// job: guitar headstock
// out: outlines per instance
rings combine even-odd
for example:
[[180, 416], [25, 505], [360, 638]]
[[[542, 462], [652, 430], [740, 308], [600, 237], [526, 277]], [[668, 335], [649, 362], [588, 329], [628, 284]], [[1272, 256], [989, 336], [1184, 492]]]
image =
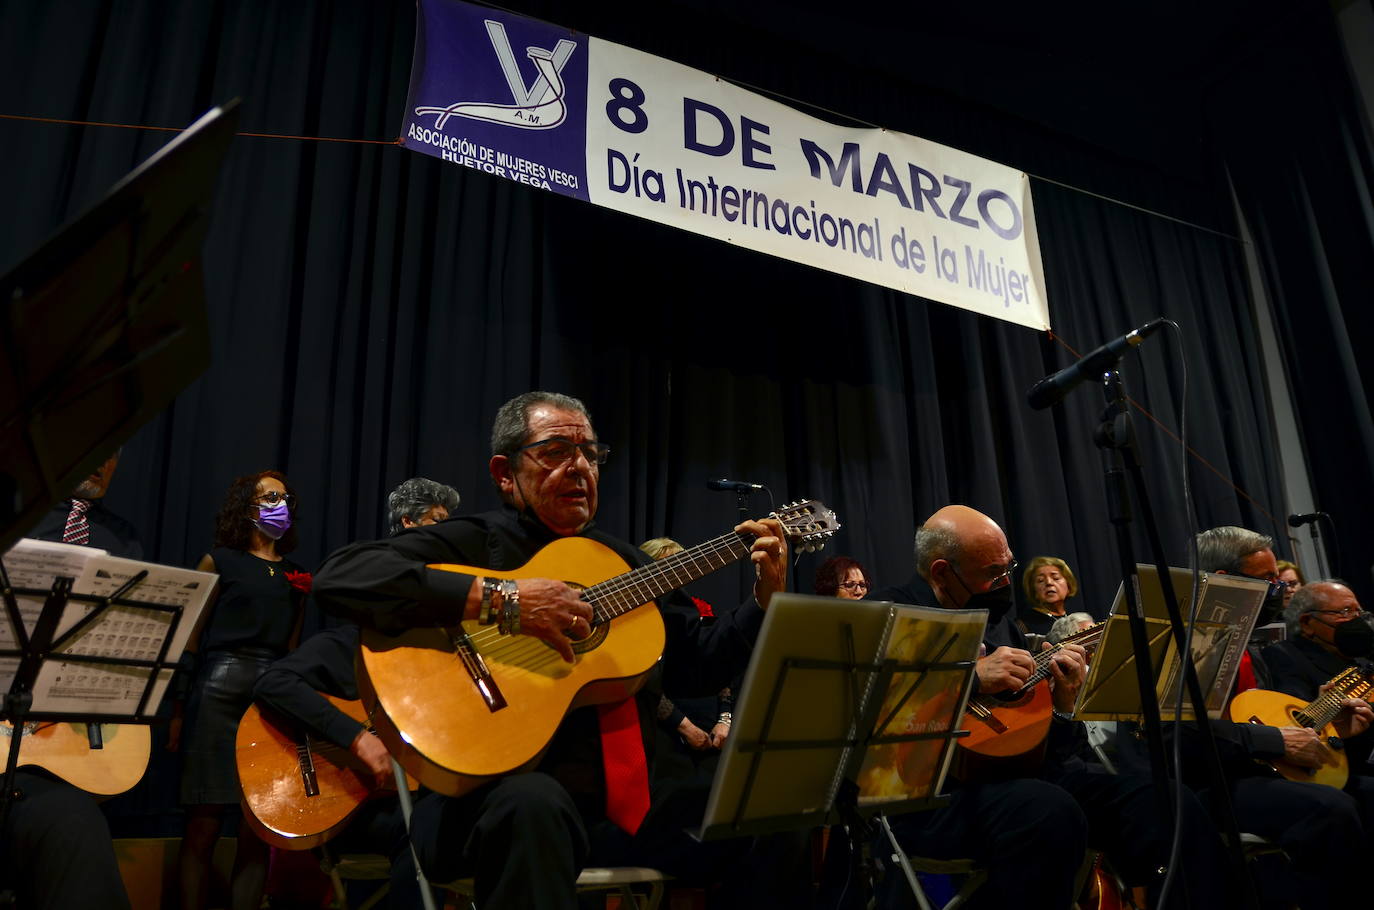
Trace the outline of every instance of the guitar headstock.
[[818, 500], [805, 500], [784, 505], [769, 516], [779, 520], [790, 543], [798, 550], [803, 552], [820, 550], [826, 541], [838, 531], [841, 525], [834, 512]]

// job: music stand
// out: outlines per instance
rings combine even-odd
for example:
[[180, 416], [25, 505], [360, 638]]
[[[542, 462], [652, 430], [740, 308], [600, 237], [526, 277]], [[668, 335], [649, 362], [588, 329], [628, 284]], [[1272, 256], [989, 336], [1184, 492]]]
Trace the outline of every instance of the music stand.
[[[986, 610], [952, 610], [794, 594], [774, 594], [735, 706], [735, 720], [713, 782], [699, 837], [705, 839], [783, 831], [841, 822], [867, 827], [864, 820], [876, 815], [891, 838], [884, 815], [937, 808], [949, 800], [938, 795], [951, 761], [959, 721], [965, 711], [987, 617]], [[905, 854], [892, 842], [905, 865]]]
[[5, 841], [21, 745], [25, 737], [42, 732], [36, 725], [44, 721], [87, 723], [91, 749], [102, 748], [100, 723], [151, 724], [186, 643], [214, 587], [217, 575], [108, 556], [104, 551], [61, 543], [25, 540], [0, 558], [0, 681], [4, 689], [0, 719], [10, 722], [8, 752], [0, 795], [0, 843]]
[[238, 123], [238, 101], [212, 110], [119, 182], [100, 201], [64, 227], [0, 279], [0, 552], [4, 552], [140, 426], [159, 412], [209, 365], [210, 347], [200, 255], [219, 166]]
[[[1231, 575], [1202, 573], [1191, 646], [1193, 666], [1205, 695], [1206, 713], [1213, 719], [1222, 717], [1246, 646], [1268, 589], [1267, 582]], [[1119, 587], [1111, 616], [1080, 693], [1074, 718], [1093, 721], [1143, 720], [1140, 690], [1135, 681], [1135, 660], [1128, 621], [1124, 587]], [[1163, 592], [1154, 565], [1138, 565], [1139, 592], [1148, 638], [1151, 667], [1158, 702], [1162, 705], [1176, 703], [1185, 665], [1180, 650], [1176, 645]], [[1169, 575], [1179, 604], [1193, 602], [1193, 574], [1187, 569], [1169, 568]], [[1195, 711], [1185, 698], [1181, 720], [1195, 720]]]

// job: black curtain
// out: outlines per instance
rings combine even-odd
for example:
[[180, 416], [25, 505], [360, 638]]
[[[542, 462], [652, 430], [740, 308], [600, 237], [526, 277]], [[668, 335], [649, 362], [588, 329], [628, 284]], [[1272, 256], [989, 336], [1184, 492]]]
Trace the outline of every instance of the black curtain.
[[[704, 480], [724, 476], [767, 484], [777, 501], [817, 496], [836, 509], [845, 527], [824, 554], [799, 559], [795, 587], [808, 591], [818, 560], [838, 552], [861, 559], [881, 585], [909, 577], [914, 526], [945, 502], [967, 502], [1003, 522], [1017, 556], [1061, 555], [1079, 572], [1085, 608], [1105, 611], [1118, 585], [1098, 454], [1090, 442], [1102, 396], [1087, 386], [1047, 413], [1027, 410], [1023, 393], [1039, 377], [1071, 360], [1063, 345], [1038, 333], [519, 186], [390, 146], [239, 137], [223, 171], [204, 257], [215, 354], [204, 375], [127, 445], [109, 500], [140, 527], [151, 558], [191, 566], [208, 547], [219, 498], [233, 476], [275, 466], [300, 490], [301, 561], [310, 566], [347, 541], [381, 534], [385, 492], [416, 473], [454, 484], [474, 511], [497, 503], [486, 472], [490, 419], [502, 400], [535, 387], [581, 396], [614, 454], [602, 473], [600, 525], [632, 541], [667, 533], [690, 544], [721, 532], [736, 521], [734, 497], [705, 491]], [[1277, 535], [1284, 506], [1256, 334], [1219, 151], [1203, 142], [1183, 168], [1102, 136], [1096, 143], [944, 92], [915, 76], [903, 83], [846, 54], [763, 39], [773, 6], [707, 40], [685, 4], [668, 4], [674, 29], [618, 3], [551, 10], [523, 5], [532, 14], [1015, 165], [1036, 174], [1034, 198], [1056, 334], [1082, 351], [1162, 314], [1178, 320], [1184, 335], [1159, 334], [1125, 361], [1150, 488], [1171, 563], [1182, 563], [1195, 528], [1235, 522]], [[313, 136], [392, 139], [402, 118], [414, 31], [412, 4], [346, 0], [330, 4], [126, 2], [3, 5], [0, 15], [0, 113], [125, 123], [184, 126], [213, 103], [242, 96], [244, 130]], [[0, 267], [15, 261], [166, 140], [164, 134], [0, 120]], [[1188, 368], [1187, 463], [1198, 505], [1196, 524], [1183, 510], [1180, 401], [1184, 363]], [[1201, 98], [1175, 97], [1168, 131], [1205, 135]], [[734, 602], [739, 576], [727, 571], [701, 588], [708, 600]], [[1055, 180], [1133, 201], [1171, 218], [1066, 188]]]
[[[1306, 451], [1316, 509], [1330, 513], [1337, 533], [1332, 572], [1347, 578], [1365, 604], [1374, 600], [1369, 569], [1374, 555], [1374, 487], [1370, 481], [1374, 458], [1374, 370], [1366, 361], [1366, 347], [1374, 336], [1374, 197], [1370, 196], [1374, 178], [1367, 130], [1352, 96], [1343, 50], [1329, 20], [1315, 18], [1293, 34], [1286, 44], [1267, 47], [1250, 61], [1247, 81], [1226, 80], [1218, 85], [1214, 97], [1217, 131], [1244, 215], [1251, 226], [1286, 365], [1300, 436]], [[1328, 549], [1334, 540], [1323, 526]]]

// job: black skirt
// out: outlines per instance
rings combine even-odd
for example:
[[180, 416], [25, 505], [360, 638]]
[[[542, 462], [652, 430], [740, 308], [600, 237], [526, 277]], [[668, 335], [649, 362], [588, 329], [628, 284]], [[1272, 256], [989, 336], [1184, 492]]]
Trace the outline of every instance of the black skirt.
[[235, 737], [240, 720], [252, 701], [252, 691], [257, 678], [278, 656], [265, 649], [238, 649], [233, 651], [213, 651], [206, 655], [196, 675], [189, 701], [182, 740], [183, 766], [181, 785], [181, 804], [186, 805], [237, 805], [240, 801], [240, 790], [235, 763]]

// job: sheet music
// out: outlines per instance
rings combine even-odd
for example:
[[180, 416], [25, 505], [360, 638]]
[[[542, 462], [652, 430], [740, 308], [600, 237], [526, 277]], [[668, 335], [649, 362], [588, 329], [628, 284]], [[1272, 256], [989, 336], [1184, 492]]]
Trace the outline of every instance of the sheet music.
[[[111, 556], [104, 550], [59, 543], [23, 539], [3, 557], [12, 587], [48, 590], [57, 575], [74, 578], [73, 593], [109, 596], [140, 571], [148, 571], [147, 577], [125, 595], [125, 599], [182, 608], [182, 615], [167, 653], [169, 663], [178, 659], [217, 581], [218, 575]], [[135, 714], [150, 669], [49, 659], [41, 669], [33, 689], [33, 712], [49, 712]], [[53, 650], [60, 654], [106, 657], [118, 660], [156, 660], [172, 626], [174, 612], [115, 604], [96, 620]], [[11, 654], [0, 658], [0, 688], [9, 689], [19, 666], [16, 638], [7, 615], [0, 619], [0, 650]], [[60, 641], [81, 619], [98, 609], [95, 603], [71, 601], [59, 620], [55, 641]], [[47, 594], [15, 596], [24, 625], [32, 633]], [[149, 714], [157, 706], [171, 681], [172, 669], [160, 671], [148, 705]]]

